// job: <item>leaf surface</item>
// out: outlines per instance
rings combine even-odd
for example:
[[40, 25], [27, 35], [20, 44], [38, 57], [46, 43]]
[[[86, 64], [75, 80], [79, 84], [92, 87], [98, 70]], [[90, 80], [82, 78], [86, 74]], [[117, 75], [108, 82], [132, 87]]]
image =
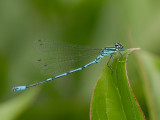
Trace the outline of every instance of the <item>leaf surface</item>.
[[[106, 64], [106, 66], [96, 85], [93, 95], [91, 104], [90, 113], [90, 119], [93, 120], [144, 120], [145, 118], [143, 113], [134, 95], [130, 86], [127, 74], [126, 67], [126, 62], [117, 62], [117, 58], [115, 57], [112, 64], [113, 72], [112, 71]], [[139, 48], [134, 48], [132, 49], [128, 49], [125, 54], [124, 57], [119, 57], [120, 59], [120, 61], [126, 61], [128, 54], [129, 54], [133, 51], [138, 49]]]

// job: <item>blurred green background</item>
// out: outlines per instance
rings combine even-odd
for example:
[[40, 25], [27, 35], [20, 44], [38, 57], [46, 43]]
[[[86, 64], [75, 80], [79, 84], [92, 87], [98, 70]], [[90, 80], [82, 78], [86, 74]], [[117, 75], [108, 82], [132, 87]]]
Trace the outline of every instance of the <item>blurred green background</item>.
[[[35, 68], [31, 62], [33, 59], [36, 53], [33, 48], [33, 42], [38, 39], [63, 41], [79, 45], [89, 46], [97, 48], [101, 48], [105, 46], [111, 46], [116, 42], [122, 43], [126, 48], [135, 47], [139, 47], [158, 56], [160, 55], [160, 33], [159, 35], [160, 27], [160, 0], [134, 0], [130, 1], [126, 0], [67, 0], [19, 0], [0, 0], [0, 65], [1, 63], [0, 72], [0, 112], [4, 113], [6, 120], [13, 120], [11, 119], [20, 120], [68, 120], [88, 120], [89, 118], [90, 102], [95, 83], [104, 67], [105, 62], [101, 64], [96, 65], [90, 69], [75, 74], [74, 79], [67, 79], [58, 80], [55, 82], [20, 93], [12, 93], [11, 88], [16, 85], [22, 85], [30, 81], [37, 79], [43, 80], [47, 78], [47, 77], [41, 75], [39, 71]], [[144, 93], [142, 89], [143, 84], [141, 80], [137, 79], [139, 74], [137, 69], [139, 69], [134, 57], [131, 54], [128, 61], [128, 72], [130, 81], [134, 92], [147, 119], [150, 119], [150, 117], [147, 106]]]

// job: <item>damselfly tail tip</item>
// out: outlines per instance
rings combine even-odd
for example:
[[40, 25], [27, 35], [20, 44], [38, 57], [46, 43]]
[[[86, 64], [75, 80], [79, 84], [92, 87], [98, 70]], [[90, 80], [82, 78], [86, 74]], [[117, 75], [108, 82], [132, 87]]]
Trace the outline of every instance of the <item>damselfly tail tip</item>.
[[12, 91], [14, 92], [19, 91], [26, 90], [26, 86], [16, 86], [18, 87], [13, 87]]

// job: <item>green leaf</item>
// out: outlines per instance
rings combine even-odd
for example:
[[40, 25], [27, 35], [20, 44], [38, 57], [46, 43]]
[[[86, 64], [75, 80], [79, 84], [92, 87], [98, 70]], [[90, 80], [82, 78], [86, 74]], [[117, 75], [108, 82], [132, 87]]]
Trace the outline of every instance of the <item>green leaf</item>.
[[19, 117], [19, 115], [20, 115], [32, 104], [34, 99], [35, 99], [37, 94], [39, 90], [40, 89], [35, 89], [34, 92], [32, 88], [32, 91], [28, 90], [29, 91], [25, 91], [27, 92], [23, 94], [19, 94], [21, 95], [10, 100], [0, 104], [0, 119], [3, 120], [13, 120]]
[[[105, 68], [100, 78], [97, 83], [93, 94], [90, 111], [90, 119], [93, 120], [140, 120], [144, 120], [145, 118], [143, 113], [134, 95], [130, 86], [127, 74], [126, 67], [126, 62], [117, 62], [117, 58], [115, 57], [113, 61], [113, 63], [112, 67], [114, 71], [112, 73], [112, 71], [107, 65]], [[129, 53], [138, 49], [134, 48], [132, 49], [127, 50], [125, 57], [119, 57], [120, 59], [120, 61], [126, 61], [127, 58]]]
[[159, 120], [160, 118], [160, 93], [159, 95], [160, 87], [160, 59], [152, 54], [149, 53], [144, 51], [142, 51], [137, 54], [139, 59], [138, 58], [142, 74], [143, 82], [146, 95], [147, 104], [149, 109], [149, 113], [151, 118], [151, 120]]

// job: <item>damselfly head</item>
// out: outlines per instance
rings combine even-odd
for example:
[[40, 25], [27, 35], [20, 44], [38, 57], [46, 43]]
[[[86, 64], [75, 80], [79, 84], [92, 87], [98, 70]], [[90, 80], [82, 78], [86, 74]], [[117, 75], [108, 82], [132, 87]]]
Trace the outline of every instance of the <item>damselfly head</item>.
[[123, 51], [124, 50], [124, 46], [119, 43], [115, 43], [115, 48], [118, 50]]

